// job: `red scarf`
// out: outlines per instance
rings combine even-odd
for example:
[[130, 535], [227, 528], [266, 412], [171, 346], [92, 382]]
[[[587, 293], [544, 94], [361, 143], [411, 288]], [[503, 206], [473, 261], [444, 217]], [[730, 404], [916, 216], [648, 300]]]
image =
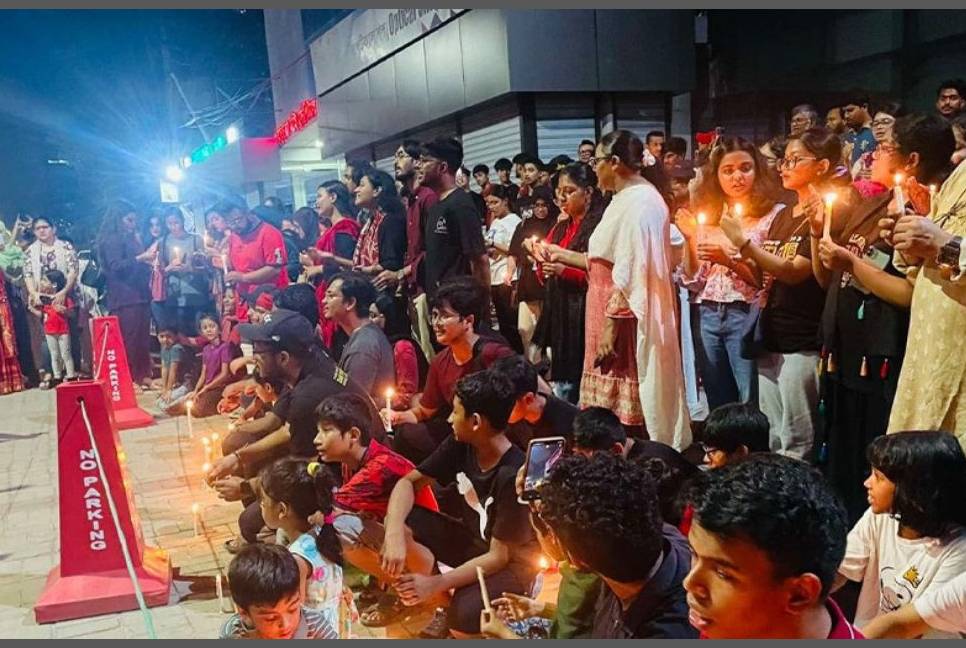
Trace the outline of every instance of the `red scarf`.
[[[361, 230], [359, 223], [347, 217], [345, 217], [327, 230], [318, 240], [316, 247], [319, 251], [335, 254], [336, 235], [341, 234], [347, 234], [357, 241]], [[334, 322], [324, 317], [324, 299], [328, 281], [321, 280], [316, 288], [316, 295], [318, 303], [319, 317], [319, 324], [322, 340], [327, 349], [331, 349], [334, 338], [338, 325]]]

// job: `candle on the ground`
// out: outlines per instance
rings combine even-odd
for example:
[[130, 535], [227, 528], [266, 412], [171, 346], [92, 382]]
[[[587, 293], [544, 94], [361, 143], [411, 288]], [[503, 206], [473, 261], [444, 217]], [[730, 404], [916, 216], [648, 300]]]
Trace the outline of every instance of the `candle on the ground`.
[[193, 522], [194, 535], [197, 536], [199, 535], [199, 521], [200, 507], [198, 503], [193, 503], [191, 507]]

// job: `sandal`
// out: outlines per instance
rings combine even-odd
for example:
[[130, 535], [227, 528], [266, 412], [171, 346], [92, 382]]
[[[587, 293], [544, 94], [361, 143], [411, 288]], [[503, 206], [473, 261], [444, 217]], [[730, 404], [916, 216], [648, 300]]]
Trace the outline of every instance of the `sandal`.
[[52, 388], [53, 375], [45, 373], [41, 377], [40, 382], [38, 386], [40, 390], [48, 390]]
[[382, 590], [370, 586], [360, 592], [357, 598], [357, 607], [361, 609], [367, 609], [379, 603], [381, 599], [385, 594]]
[[369, 607], [360, 614], [360, 621], [362, 625], [373, 628], [384, 627], [397, 622], [409, 615], [410, 611], [402, 602], [398, 597], [391, 595], [384, 595], [379, 602]]

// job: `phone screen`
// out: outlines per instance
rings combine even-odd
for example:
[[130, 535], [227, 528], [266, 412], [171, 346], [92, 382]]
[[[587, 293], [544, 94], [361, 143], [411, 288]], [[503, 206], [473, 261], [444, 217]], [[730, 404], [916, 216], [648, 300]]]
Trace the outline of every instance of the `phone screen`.
[[562, 437], [535, 439], [529, 443], [523, 493], [521, 498], [526, 501], [532, 501], [540, 498], [537, 490], [544, 481], [553, 465], [564, 455], [565, 441]]

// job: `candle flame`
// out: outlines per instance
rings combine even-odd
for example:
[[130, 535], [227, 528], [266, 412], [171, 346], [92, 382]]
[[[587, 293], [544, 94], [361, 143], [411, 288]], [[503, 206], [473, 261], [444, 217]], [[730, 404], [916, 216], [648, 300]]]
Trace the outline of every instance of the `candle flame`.
[[539, 559], [538, 565], [541, 570], [545, 570], [550, 567], [550, 563], [546, 556], [541, 556]]
[[931, 194], [935, 194], [937, 191], [937, 187], [935, 184], [931, 184], [930, 186], [929, 184], [929, 190]]
[[188, 411], [189, 415], [193, 407], [193, 400], [189, 399], [185, 401], [185, 402], [187, 413]]
[[198, 503], [192, 503], [191, 510], [193, 514], [197, 514], [199, 512], [200, 508]]
[[202, 472], [208, 474], [206, 473], [210, 472], [211, 468], [212, 467], [210, 463], [207, 462], [202, 465]]
[[700, 212], [697, 216], [697, 223], [702, 226], [706, 224], [707, 222], [707, 217], [705, 213], [704, 212]]
[[217, 442], [220, 438], [219, 434], [217, 432], [213, 432], [211, 436], [212, 443], [213, 442]]
[[393, 388], [388, 388], [385, 393], [387, 398], [391, 398], [395, 396], [395, 392]]
[[894, 176], [894, 184], [896, 185], [900, 185], [903, 183], [904, 179], [904, 175], [901, 173], [896, 173]]
[[210, 442], [209, 438], [207, 436], [203, 436], [201, 439], [202, 444], [207, 447], [208, 445], [209, 447]]
[[741, 203], [737, 203], [734, 207], [735, 214], [739, 217], [741, 217], [743, 213], [743, 206]]
[[834, 192], [828, 192], [824, 197], [826, 205], [830, 207], [834, 204], [837, 199], [837, 194]]

